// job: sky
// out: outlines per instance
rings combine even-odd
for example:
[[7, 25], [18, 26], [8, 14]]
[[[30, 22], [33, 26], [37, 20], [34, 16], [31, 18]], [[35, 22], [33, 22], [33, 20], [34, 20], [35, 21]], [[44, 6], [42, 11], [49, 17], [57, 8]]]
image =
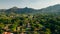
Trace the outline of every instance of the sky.
[[60, 0], [0, 0], [0, 9], [7, 9], [15, 6], [21, 8], [27, 7], [31, 8], [38, 9], [44, 8], [50, 6], [57, 4], [60, 4]]

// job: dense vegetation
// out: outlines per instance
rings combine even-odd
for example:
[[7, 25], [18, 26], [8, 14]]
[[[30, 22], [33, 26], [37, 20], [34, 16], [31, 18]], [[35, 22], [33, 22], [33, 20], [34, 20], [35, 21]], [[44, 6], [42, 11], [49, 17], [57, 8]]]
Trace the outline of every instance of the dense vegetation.
[[15, 7], [8, 9], [0, 9], [0, 34], [4, 33], [2, 32], [8, 31], [12, 32], [16, 34], [22, 33], [31, 34], [60, 34], [60, 4], [52, 6], [46, 8], [35, 10], [37, 9], [27, 8], [28, 7], [23, 8], [19, 8]]
[[58, 16], [51, 14], [53, 15], [49, 14], [38, 14], [34, 15], [28, 14], [29, 15], [25, 14], [12, 14], [8, 15], [4, 14], [1, 15], [0, 13], [0, 34], [2, 34], [4, 31], [17, 32], [17, 34], [21, 33], [21, 32], [29, 34], [60, 34], [60, 16], [58, 14]]

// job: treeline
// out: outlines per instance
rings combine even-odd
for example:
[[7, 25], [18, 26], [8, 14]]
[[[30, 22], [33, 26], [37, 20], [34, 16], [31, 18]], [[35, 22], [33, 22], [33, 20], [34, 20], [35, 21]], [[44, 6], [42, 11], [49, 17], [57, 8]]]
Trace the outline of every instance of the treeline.
[[45, 14], [40, 14], [32, 15], [28, 14], [30, 15], [24, 14], [12, 14], [8, 15], [4, 14], [1, 14], [0, 17], [0, 34], [1, 34], [6, 31], [15, 32], [18, 34], [22, 32], [28, 34], [60, 34], [60, 16], [53, 15]]

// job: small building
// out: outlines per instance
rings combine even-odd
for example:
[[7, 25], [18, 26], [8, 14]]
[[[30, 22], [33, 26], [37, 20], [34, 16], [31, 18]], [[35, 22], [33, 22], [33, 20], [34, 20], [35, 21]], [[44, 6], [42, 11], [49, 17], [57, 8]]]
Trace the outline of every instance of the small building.
[[3, 34], [13, 34], [15, 33], [7, 32], [3, 32]]
[[10, 32], [10, 30], [6, 31], [6, 30], [1, 34], [12, 34], [14, 33]]

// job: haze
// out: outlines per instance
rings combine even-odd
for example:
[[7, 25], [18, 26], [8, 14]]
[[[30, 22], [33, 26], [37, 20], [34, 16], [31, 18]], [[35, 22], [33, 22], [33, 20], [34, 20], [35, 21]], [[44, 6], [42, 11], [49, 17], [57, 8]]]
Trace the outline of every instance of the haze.
[[30, 8], [39, 9], [47, 7], [52, 5], [59, 4], [60, 4], [60, 0], [0, 0], [0, 9], [6, 9], [16, 6], [20, 8], [29, 7]]

